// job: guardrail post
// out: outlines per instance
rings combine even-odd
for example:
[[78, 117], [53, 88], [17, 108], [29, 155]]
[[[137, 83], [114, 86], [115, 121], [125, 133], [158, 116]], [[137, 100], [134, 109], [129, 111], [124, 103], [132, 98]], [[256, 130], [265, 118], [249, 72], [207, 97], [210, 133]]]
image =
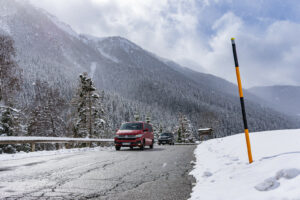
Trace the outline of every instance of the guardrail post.
[[102, 142], [101, 144], [100, 142], [100, 147], [104, 147], [104, 142]]
[[34, 152], [35, 150], [35, 143], [31, 143], [31, 152]]

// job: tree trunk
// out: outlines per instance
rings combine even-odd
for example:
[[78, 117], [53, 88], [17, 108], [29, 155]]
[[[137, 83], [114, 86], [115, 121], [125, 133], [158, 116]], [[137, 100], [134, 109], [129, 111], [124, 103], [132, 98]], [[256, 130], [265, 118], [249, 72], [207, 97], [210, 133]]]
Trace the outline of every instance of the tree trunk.
[[92, 135], [92, 105], [91, 98], [91, 94], [90, 90], [88, 94], [89, 98], [89, 134], [88, 138], [90, 138]]

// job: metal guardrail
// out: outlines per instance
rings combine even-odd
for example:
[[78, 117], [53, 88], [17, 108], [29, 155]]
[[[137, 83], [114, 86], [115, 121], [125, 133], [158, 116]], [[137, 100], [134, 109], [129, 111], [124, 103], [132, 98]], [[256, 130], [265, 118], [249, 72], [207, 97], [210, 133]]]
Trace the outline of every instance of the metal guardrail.
[[198, 143], [175, 143], [175, 145], [196, 145], [200, 143]]
[[[7, 136], [3, 136], [5, 137], [0, 137], [0, 144], [31, 144], [31, 151], [34, 152], [35, 150], [35, 144], [38, 143], [48, 143], [67, 144], [82, 143], [86, 143], [90, 148], [91, 144], [92, 143], [98, 143], [98, 145], [103, 144], [113, 143], [114, 141], [114, 139], [106, 139], [86, 138], [70, 138], [64, 137], [66, 138], [58, 137], [21, 137]], [[59, 149], [60, 147], [62, 145], [59, 145]]]

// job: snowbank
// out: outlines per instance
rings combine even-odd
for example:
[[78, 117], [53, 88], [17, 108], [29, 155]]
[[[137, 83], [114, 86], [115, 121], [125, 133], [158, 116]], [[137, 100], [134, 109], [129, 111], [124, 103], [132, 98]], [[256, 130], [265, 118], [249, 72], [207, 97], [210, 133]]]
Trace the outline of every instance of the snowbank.
[[68, 154], [84, 152], [99, 151], [114, 151], [112, 147], [101, 147], [97, 146], [99, 147], [89, 148], [78, 148], [68, 149], [64, 149], [49, 151], [40, 151], [25, 153], [27, 152], [20, 152], [13, 154], [0, 154], [0, 162], [8, 160], [14, 160], [26, 158], [31, 157], [35, 157], [46, 156], [55, 155]]
[[195, 151], [196, 159], [195, 167], [191, 174], [196, 178], [197, 182], [191, 195], [191, 200], [199, 199], [204, 200], [296, 200], [300, 200], [300, 130], [283, 130], [263, 132], [250, 133], [250, 137], [254, 162], [248, 165], [248, 159], [244, 134], [240, 134], [224, 138], [211, 140], [204, 142], [197, 147]]

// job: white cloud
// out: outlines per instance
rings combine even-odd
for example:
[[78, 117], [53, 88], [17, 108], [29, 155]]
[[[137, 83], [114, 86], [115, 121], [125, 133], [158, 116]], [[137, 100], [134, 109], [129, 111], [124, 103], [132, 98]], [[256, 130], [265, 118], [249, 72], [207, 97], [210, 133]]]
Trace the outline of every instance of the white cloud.
[[299, 52], [300, 54], [300, 41], [297, 39], [300, 32], [300, 24], [284, 21], [276, 21], [267, 26], [263, 29], [257, 29], [256, 27], [245, 24], [243, 20], [230, 12], [225, 14], [212, 26], [216, 33], [211, 38], [209, 44], [210, 51], [197, 61], [209, 71], [219, 76], [224, 77], [233, 82], [236, 81], [230, 38], [235, 36], [236, 40], [240, 67], [244, 86], [248, 87], [260, 85], [285, 84], [300, 85], [300, 81], [298, 77], [300, 70], [297, 66], [300, 61]]
[[[158, 0], [63, 0], [30, 0], [35, 4], [44, 8], [65, 22], [71, 25], [77, 32], [90, 34], [101, 37], [105, 36], [118, 35], [125, 37], [146, 49], [159, 55], [178, 62], [194, 69], [205, 70], [206, 72], [214, 74], [235, 82], [234, 68], [230, 38], [236, 37], [239, 59], [244, 86], [248, 87], [256, 85], [285, 84], [300, 84], [300, 80], [297, 76], [300, 72], [297, 66], [300, 60], [299, 54], [300, 46], [298, 39], [300, 32], [300, 23], [276, 18], [272, 18], [273, 10], [264, 9], [267, 4], [277, 10], [276, 4], [262, 0], [262, 5], [248, 1], [241, 3], [234, 0]], [[261, 12], [267, 10], [270, 14]]]

